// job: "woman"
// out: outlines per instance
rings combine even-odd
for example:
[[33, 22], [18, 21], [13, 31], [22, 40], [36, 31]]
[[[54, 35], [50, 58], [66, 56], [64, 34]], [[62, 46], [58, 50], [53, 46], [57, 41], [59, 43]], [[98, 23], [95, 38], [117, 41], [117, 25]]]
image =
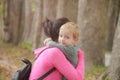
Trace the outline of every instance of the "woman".
[[[36, 61], [34, 63], [30, 76], [29, 80], [36, 80], [45, 73], [47, 72], [54, 67], [56, 68], [56, 70], [46, 77], [44, 80], [62, 80], [62, 76], [64, 76], [66, 79], [71, 80], [83, 80], [84, 78], [84, 55], [83, 51], [79, 50], [78, 53], [78, 63], [76, 69], [72, 65], [66, 58], [64, 54], [63, 55], [62, 51], [55, 47], [53, 48], [49, 48], [42, 52], [40, 55], [38, 54], [44, 49], [47, 47], [44, 47], [36, 49], [34, 53], [36, 58], [37, 57], [38, 57]], [[50, 37], [54, 40], [52, 41], [57, 41], [58, 39], [59, 28], [64, 24], [69, 21], [67, 18], [61, 18], [59, 19], [58, 19], [52, 22], [53, 21], [47, 20], [43, 23], [43, 26], [46, 34], [46, 36]], [[37, 56], [39, 55], [39, 57]]]

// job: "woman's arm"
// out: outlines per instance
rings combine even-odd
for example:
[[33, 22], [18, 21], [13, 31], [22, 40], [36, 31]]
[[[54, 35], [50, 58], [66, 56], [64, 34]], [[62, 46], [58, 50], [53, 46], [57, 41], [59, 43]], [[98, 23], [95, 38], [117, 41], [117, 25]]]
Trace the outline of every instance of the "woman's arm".
[[57, 70], [55, 74], [53, 73], [52, 72], [53, 78], [51, 75], [51, 79], [56, 78], [54, 77], [58, 78], [55, 80], [59, 80], [60, 79], [60, 75], [59, 72], [63, 75], [69, 80], [83, 80], [84, 74], [84, 57], [80, 57], [82, 56], [84, 56], [80, 54], [79, 56], [80, 58], [79, 59], [77, 68], [75, 69], [71, 63], [69, 62], [61, 51], [62, 50], [60, 50], [57, 48], [49, 48], [51, 49], [47, 49], [44, 51], [42, 53], [35, 62], [32, 69], [31, 73], [30, 78], [29, 80], [36, 80], [44, 73], [45, 73], [52, 68], [55, 67]]
[[81, 80], [85, 79], [84, 78], [85, 69], [84, 58], [84, 52], [80, 50], [78, 56], [78, 64], [76, 68], [78, 72], [78, 73], [81, 77]]
[[55, 49], [53, 55], [54, 59], [53, 57], [53, 63], [57, 70], [69, 80], [83, 80], [84, 76], [84, 60], [83, 53], [79, 53], [78, 57], [79, 55], [79, 58], [78, 65], [76, 69], [71, 65], [73, 64], [70, 64], [70, 63], [66, 58], [62, 52], [58, 49], [56, 47], [56, 51]]

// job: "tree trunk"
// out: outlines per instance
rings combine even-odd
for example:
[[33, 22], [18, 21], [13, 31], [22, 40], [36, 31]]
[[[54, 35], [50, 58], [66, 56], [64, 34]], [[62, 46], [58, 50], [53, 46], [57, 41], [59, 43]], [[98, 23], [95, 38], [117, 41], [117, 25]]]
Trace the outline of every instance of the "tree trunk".
[[[3, 27], [4, 29], [3, 24], [3, 9], [1, 9], [0, 12], [0, 39], [2, 39], [3, 35]], [[4, 7], [3, 6], [3, 0], [1, 0], [0, 3], [0, 8]]]
[[115, 30], [115, 35], [113, 44], [112, 55], [111, 64], [109, 68], [110, 68], [109, 79], [110, 80], [120, 80], [120, 12], [119, 14], [119, 19], [116, 31]]
[[47, 19], [45, 18], [50, 18], [52, 20], [56, 19], [56, 6], [57, 0], [43, 0], [43, 20]]
[[57, 18], [63, 17], [67, 17], [69, 19], [74, 22], [77, 22], [78, 8], [78, 0], [58, 0], [57, 11]]
[[30, 41], [29, 37], [32, 35], [30, 35], [32, 22], [33, 14], [34, 11], [32, 11], [32, 2], [29, 0], [25, 0], [24, 3], [25, 1], [24, 6], [24, 21], [23, 34], [21, 40], [21, 42], [26, 41], [30, 42]]
[[32, 25], [32, 30], [31, 34], [32, 46], [33, 50], [37, 48], [38, 48], [40, 42], [41, 34], [41, 29], [42, 15], [42, 10], [43, 12], [42, 8], [43, 4], [42, 6], [42, 1], [38, 0], [36, 2], [36, 4], [35, 13], [34, 13]]
[[3, 37], [3, 41], [7, 42], [11, 42], [12, 37], [11, 39], [12, 35], [11, 37], [12, 34], [10, 30], [10, 1], [8, 0], [4, 0], [4, 9], [3, 14], [4, 12], [3, 17], [4, 23], [4, 27], [3, 31], [4, 31]]
[[85, 53], [85, 61], [86, 69], [91, 67], [92, 65], [97, 64], [103, 64], [104, 53], [102, 52], [104, 52], [105, 44], [105, 32], [107, 24], [106, 19], [107, 21], [107, 5], [108, 1], [106, 0], [79, 0], [78, 18], [78, 24], [80, 27], [81, 34], [80, 37], [80, 43], [79, 45], [81, 48]]
[[23, 1], [25, 0], [16, 0], [18, 1], [14, 0], [10, 0], [12, 1], [6, 0], [5, 3], [6, 1], [7, 5], [5, 5], [5, 9], [4, 18], [5, 24], [4, 22], [5, 26], [4, 31], [6, 35], [5, 34], [5, 39], [7, 35], [8, 39], [7, 37], [6, 41], [9, 41], [13, 43], [14, 44], [18, 44], [19, 43], [19, 39], [21, 35], [21, 25], [22, 13], [22, 9]]
[[107, 44], [106, 47], [108, 51], [112, 51], [113, 40], [115, 31], [117, 25], [118, 19], [119, 9], [118, 5], [119, 7], [119, 0], [110, 0], [109, 3], [108, 16], [108, 23], [107, 32], [107, 36], [106, 40]]

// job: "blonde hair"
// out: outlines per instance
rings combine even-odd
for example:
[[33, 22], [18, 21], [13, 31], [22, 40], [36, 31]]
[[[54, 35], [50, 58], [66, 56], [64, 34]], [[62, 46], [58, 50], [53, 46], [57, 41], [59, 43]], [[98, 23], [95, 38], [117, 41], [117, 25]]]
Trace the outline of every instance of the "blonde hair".
[[61, 30], [66, 30], [66, 29], [70, 31], [72, 34], [73, 32], [73, 38], [75, 39], [79, 39], [80, 33], [80, 29], [78, 25], [73, 22], [68, 22], [64, 24], [63, 24], [60, 29]]

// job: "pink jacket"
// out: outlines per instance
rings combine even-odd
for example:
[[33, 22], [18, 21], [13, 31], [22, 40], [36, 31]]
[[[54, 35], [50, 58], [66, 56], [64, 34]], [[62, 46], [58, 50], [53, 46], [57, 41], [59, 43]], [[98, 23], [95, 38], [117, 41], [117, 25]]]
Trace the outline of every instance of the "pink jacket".
[[36, 80], [41, 76], [52, 68], [55, 67], [56, 69], [56, 70], [46, 77], [44, 80], [62, 80], [62, 75], [63, 75], [69, 80], [83, 80], [84, 78], [84, 71], [85, 73], [84, 64], [84, 55], [83, 51], [79, 50], [78, 57], [79, 57], [78, 62], [77, 68], [75, 69], [66, 58], [62, 52], [57, 48], [51, 48], [47, 49], [40, 54], [40, 56], [39, 53], [45, 48], [47, 47], [42, 47], [44, 48], [39, 48], [35, 50], [34, 55], [35, 53], [35, 57], [37, 57], [39, 54], [39, 57], [37, 59], [34, 63], [30, 76], [29, 80]]

